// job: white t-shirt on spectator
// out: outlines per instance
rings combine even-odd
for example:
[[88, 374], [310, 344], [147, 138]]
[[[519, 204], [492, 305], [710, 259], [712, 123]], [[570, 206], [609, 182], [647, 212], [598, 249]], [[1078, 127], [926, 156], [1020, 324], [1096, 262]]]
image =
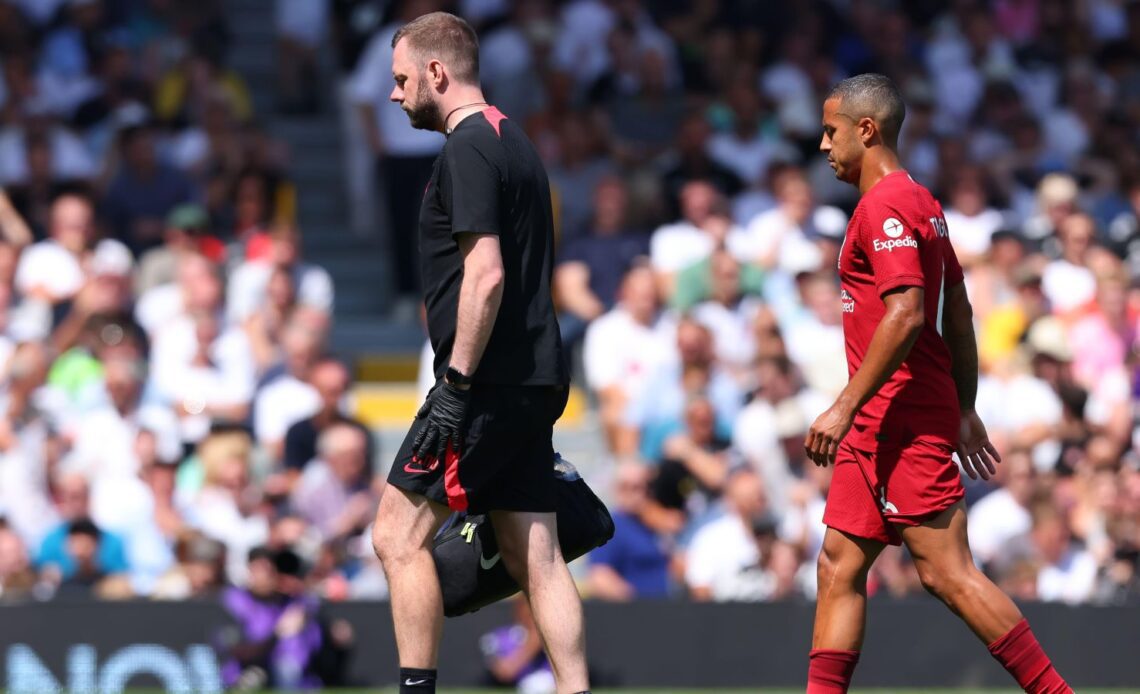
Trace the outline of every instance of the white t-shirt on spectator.
[[186, 517], [189, 524], [208, 536], [226, 545], [226, 572], [231, 581], [238, 585], [244, 585], [248, 575], [248, 553], [250, 549], [262, 544], [268, 539], [269, 529], [267, 520], [261, 515], [246, 517], [242, 515], [229, 492], [206, 486], [197, 495], [187, 509]]
[[754, 297], [744, 297], [735, 306], [729, 307], [713, 301], [705, 301], [694, 307], [691, 312], [692, 317], [712, 333], [715, 354], [720, 362], [732, 369], [745, 369], [751, 364], [756, 352], [756, 345], [751, 327], [756, 315], [763, 306], [763, 301]]
[[1042, 275], [1042, 290], [1055, 312], [1066, 312], [1077, 308], [1093, 300], [1096, 292], [1096, 278], [1088, 268], [1071, 263], [1063, 259], [1050, 262], [1045, 268]]
[[[1063, 414], [1062, 402], [1047, 382], [1025, 373], [1003, 381], [994, 377], [983, 375], [979, 380], [976, 402], [976, 412], [991, 430], [1012, 435], [1031, 425], [1043, 425], [1053, 428], [1060, 424]], [[1035, 468], [1041, 471], [1051, 470], [1060, 452], [1060, 446], [1055, 438], [1049, 438], [1037, 444], [1032, 453]]]
[[[681, 221], [661, 226], [652, 235], [650, 241], [650, 262], [655, 271], [663, 273], [676, 273], [709, 257], [715, 248], [714, 240], [710, 234], [687, 221]], [[750, 262], [741, 227], [733, 225], [726, 238], [726, 247], [733, 256], [741, 262]]]
[[1073, 547], [1066, 551], [1057, 564], [1042, 567], [1038, 573], [1037, 586], [1038, 599], [1048, 602], [1064, 602], [1070, 604], [1078, 604], [1086, 601], [1090, 598], [1095, 587], [1097, 568], [1096, 560], [1088, 551], [1077, 547]]
[[254, 405], [254, 435], [260, 445], [283, 440], [289, 427], [296, 422], [314, 415], [320, 408], [320, 397], [316, 390], [310, 385], [288, 374], [284, 374], [273, 380], [258, 392]]
[[707, 150], [710, 157], [735, 173], [748, 184], [755, 184], [764, 181], [769, 168], [773, 163], [782, 162], [794, 163], [799, 161], [799, 156], [793, 147], [783, 140], [757, 135], [747, 140], [742, 140], [734, 133], [718, 133], [710, 139]]
[[721, 517], [706, 524], [697, 531], [689, 545], [686, 558], [685, 582], [689, 588], [707, 588], [711, 590], [713, 599], [719, 601], [730, 600], [739, 596], [737, 582], [743, 572], [759, 563], [760, 557], [756, 543], [740, 518], [733, 514], [727, 513]]
[[[762, 398], [755, 398], [742, 409], [732, 428], [732, 445], [762, 477], [771, 509], [778, 514], [783, 513], [787, 501], [787, 493], [791, 488], [793, 480], [785, 450], [780, 440], [779, 414], [772, 404]], [[804, 431], [832, 403], [819, 392], [806, 388], [792, 397], [780, 403], [781, 413], [784, 407], [796, 407], [804, 424]]]
[[849, 375], [846, 363], [846, 349], [842, 325], [828, 325], [817, 319], [814, 315], [809, 314], [802, 319], [794, 322], [785, 334], [788, 354], [790, 358], [801, 370], [807, 383], [818, 391], [836, 396], [847, 384]]
[[992, 492], [973, 505], [969, 510], [967, 528], [970, 547], [976, 560], [982, 563], [986, 563], [994, 559], [1002, 547], [1010, 540], [1028, 533], [1032, 526], [1032, 519], [1029, 511], [1019, 504], [1007, 489], [1001, 488]]
[[[62, 128], [53, 128], [49, 135], [49, 143], [51, 154], [51, 170], [55, 178], [63, 180], [72, 179], [86, 179], [95, 176], [99, 171], [85, 144], [74, 134]], [[22, 129], [8, 128], [0, 131], [0, 185], [13, 185], [26, 182], [29, 175], [27, 164], [27, 153], [25, 134]]]
[[356, 105], [371, 104], [376, 110], [376, 123], [383, 146], [385, 155], [399, 157], [425, 157], [433, 155], [441, 149], [445, 138], [441, 133], [413, 128], [406, 114], [399, 105], [389, 101], [389, 96], [394, 86], [392, 74], [392, 39], [400, 25], [391, 24], [379, 30], [368, 45], [348, 83], [348, 96]]
[[943, 212], [950, 234], [950, 238], [955, 249], [960, 253], [967, 253], [973, 255], [980, 255], [986, 252], [990, 247], [992, 235], [1002, 227], [1004, 220], [1003, 215], [997, 209], [987, 208], [975, 216], [967, 216], [952, 208]]
[[632, 400], [642, 391], [648, 379], [671, 354], [670, 346], [675, 342], [674, 329], [669, 320], [663, 317], [650, 327], [637, 322], [620, 305], [592, 322], [586, 331], [583, 356], [586, 381], [591, 389], [595, 391], [618, 385]]
[[[274, 267], [269, 263], [259, 261], [245, 262], [235, 270], [227, 285], [227, 318], [233, 322], [242, 322], [256, 311], [265, 300], [267, 287]], [[331, 312], [334, 298], [333, 283], [327, 271], [316, 265], [301, 262], [292, 270], [298, 304], [326, 312]]]
[[154, 432], [158, 457], [170, 461], [182, 460], [182, 448], [177, 419], [170, 408], [148, 403], [124, 418], [113, 406], [105, 406], [76, 420], [73, 448], [64, 461], [68, 468], [86, 474], [90, 480], [103, 477], [132, 476], [138, 472], [139, 462], [135, 453], [135, 442], [140, 430]]
[[148, 335], [152, 336], [184, 315], [184, 304], [181, 287], [175, 282], [155, 286], [145, 291], [139, 296], [135, 306], [135, 319]]
[[[192, 320], [183, 318], [157, 331], [152, 348], [152, 376], [159, 393], [173, 403], [199, 403], [204, 407], [248, 404], [252, 399], [255, 382], [255, 368], [250, 344], [244, 332], [235, 328], [225, 329], [209, 347], [210, 366], [191, 366], [196, 348], [195, 326]], [[209, 432], [211, 416], [204, 414], [188, 415], [180, 419], [180, 430], [183, 441], [198, 442]]]
[[[86, 280], [86, 272], [79, 258], [52, 239], [46, 239], [30, 246], [23, 251], [18, 262], [14, 281], [15, 287], [20, 293], [25, 294], [38, 287], [46, 289], [55, 299], [64, 299], [74, 296], [83, 286]], [[103, 239], [95, 246], [94, 255], [110, 255], [130, 257], [130, 253], [122, 243], [113, 239]]]

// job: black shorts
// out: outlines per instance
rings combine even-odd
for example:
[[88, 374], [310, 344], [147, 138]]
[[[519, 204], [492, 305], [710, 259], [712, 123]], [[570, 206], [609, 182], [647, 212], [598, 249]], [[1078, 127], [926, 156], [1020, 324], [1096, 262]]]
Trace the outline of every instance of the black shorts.
[[407, 433], [388, 476], [388, 482], [394, 486], [449, 506], [452, 510], [482, 513], [493, 510], [532, 512], [554, 512], [556, 504], [556, 480], [553, 469], [552, 427], [565, 409], [569, 389], [561, 386], [490, 386], [477, 384], [472, 387], [463, 444], [457, 457], [450, 452], [445, 461], [412, 460], [411, 445], [426, 419], [416, 419]]

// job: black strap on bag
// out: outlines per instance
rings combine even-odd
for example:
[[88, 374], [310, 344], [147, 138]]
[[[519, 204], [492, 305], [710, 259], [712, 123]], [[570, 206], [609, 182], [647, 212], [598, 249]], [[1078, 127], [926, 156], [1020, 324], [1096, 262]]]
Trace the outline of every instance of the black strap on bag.
[[[434, 540], [432, 552], [443, 595], [444, 614], [449, 618], [469, 613], [519, 592], [519, 587], [502, 563], [490, 517], [484, 514], [466, 515], [457, 513], [450, 517]], [[608, 542], [614, 535], [614, 523], [607, 508], [582, 479], [573, 465], [555, 453], [554, 461], [555, 473], [559, 480], [556, 512], [559, 543], [564, 559], [569, 562]]]

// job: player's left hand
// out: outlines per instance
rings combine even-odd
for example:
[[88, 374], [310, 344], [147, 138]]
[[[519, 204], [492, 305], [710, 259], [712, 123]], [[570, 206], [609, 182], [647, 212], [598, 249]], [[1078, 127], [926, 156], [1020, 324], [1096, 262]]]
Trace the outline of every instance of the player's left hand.
[[443, 461], [449, 444], [454, 451], [458, 452], [462, 445], [462, 433], [466, 419], [466, 411], [471, 392], [444, 381], [431, 391], [415, 417], [428, 419], [413, 441], [412, 446], [413, 455], [421, 459], [432, 457], [438, 461]]
[[817, 418], [810, 428], [806, 436], [804, 445], [806, 454], [816, 465], [825, 466], [834, 463], [839, 445], [852, 426], [854, 413], [836, 403]]
[[996, 472], [996, 463], [1000, 463], [1001, 459], [996, 449], [989, 439], [985, 427], [977, 413], [972, 411], [962, 414], [960, 425], [959, 440], [957, 452], [963, 468], [971, 479], [976, 479], [980, 476], [984, 480], [989, 480]]

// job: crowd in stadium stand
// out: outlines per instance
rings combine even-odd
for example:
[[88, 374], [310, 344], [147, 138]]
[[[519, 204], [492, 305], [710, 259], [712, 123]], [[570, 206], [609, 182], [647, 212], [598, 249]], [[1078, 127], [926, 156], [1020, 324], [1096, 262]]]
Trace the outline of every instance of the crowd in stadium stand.
[[[400, 293], [416, 294], [414, 230], [418, 196], [443, 137], [412, 130], [399, 107], [388, 103], [392, 35], [402, 21], [436, 9], [456, 9], [478, 27], [488, 99], [525, 126], [549, 167], [559, 230], [555, 293], [578, 384], [588, 390], [603, 439], [618, 535], [588, 560], [582, 589], [595, 599], [678, 598], [725, 600], [812, 599], [829, 471], [806, 462], [802, 437], [847, 381], [836, 260], [858, 191], [837, 181], [818, 153], [820, 101], [835, 81], [858, 72], [884, 71], [901, 85], [909, 107], [900, 148], [907, 170], [941, 199], [974, 306], [982, 368], [977, 407], [1004, 460], [994, 481], [967, 483], [971, 542], [978, 562], [1018, 599], [1113, 604], [1140, 597], [1140, 459], [1134, 448], [1140, 253], [1140, 2], [1041, 0], [768, 3], [719, 0], [522, 0], [278, 2], [279, 113], [298, 118], [325, 107], [314, 81], [320, 50], [336, 50], [339, 107], [360, 178], [348, 181], [354, 204], [387, 199]], [[227, 67], [228, 34], [221, 0], [0, 0], [0, 403], [0, 600], [47, 600], [59, 595], [177, 599], [221, 594], [238, 619], [250, 596], [283, 584], [297, 597], [289, 637], [304, 640], [306, 594], [333, 600], [386, 597], [384, 577], [367, 538], [386, 467], [369, 431], [342, 409], [352, 373], [328, 342], [335, 277], [301, 258], [288, 151], [259, 127], [243, 77]], [[904, 551], [891, 547], [872, 571], [871, 592], [899, 597], [921, 591]]]

